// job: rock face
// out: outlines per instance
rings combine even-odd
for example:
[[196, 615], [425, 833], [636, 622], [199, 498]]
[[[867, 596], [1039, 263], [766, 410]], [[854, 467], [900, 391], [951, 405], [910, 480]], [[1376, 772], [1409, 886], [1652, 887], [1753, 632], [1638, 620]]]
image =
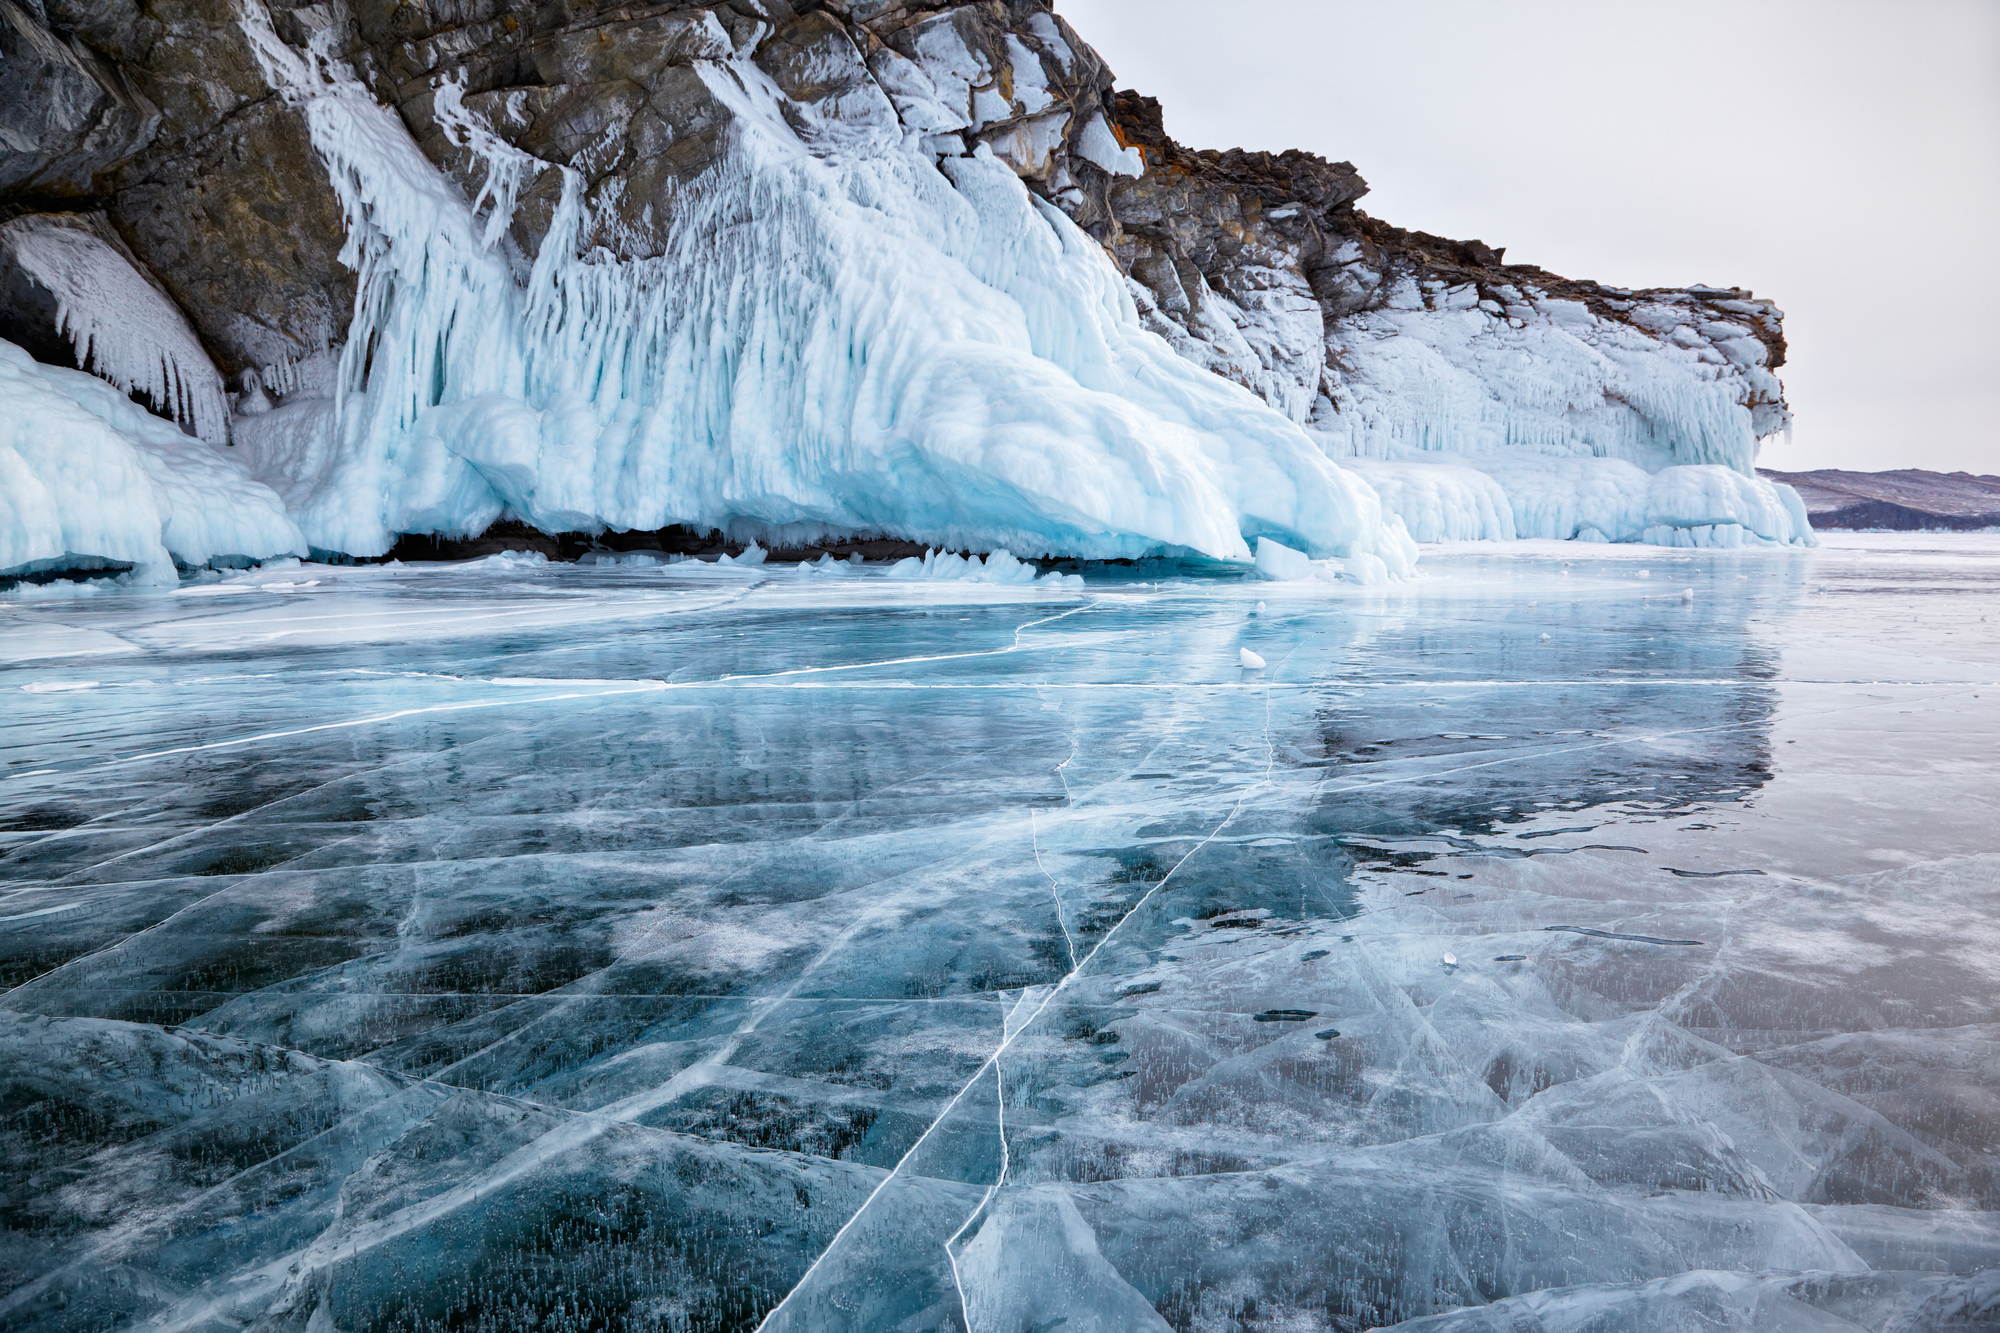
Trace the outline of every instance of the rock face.
[[[336, 417], [308, 402], [336, 388], [328, 351], [349, 344], [341, 375], [382, 411], [385, 340], [417, 299], [413, 247], [405, 205], [466, 216], [519, 292], [518, 324], [544, 335], [579, 322], [635, 321], [698, 238], [760, 273], [802, 269], [801, 308], [841, 286], [823, 219], [801, 222], [791, 254], [737, 239], [797, 213], [798, 168], [779, 159], [797, 149], [840, 180], [830, 210], [882, 210], [932, 234], [904, 198], [945, 219], [969, 199], [988, 221], [972, 252], [943, 236], [944, 252], [1027, 311], [1033, 343], [1038, 295], [1016, 259], [1017, 240], [995, 231], [985, 164], [1001, 163], [1041, 208], [1060, 210], [1115, 266], [1124, 294], [1060, 299], [1117, 303], [1187, 361], [1251, 391], [1335, 460], [1350, 460], [1419, 538], [1531, 535], [1793, 541], [1795, 512], [1753, 474], [1757, 439], [1789, 423], [1776, 375], [1785, 351], [1777, 308], [1736, 289], [1619, 290], [1505, 263], [1498, 249], [1392, 228], [1356, 208], [1367, 187], [1353, 167], [1303, 154], [1192, 152], [1167, 137], [1156, 101], [1115, 89], [1110, 69], [1044, 0], [762, 0], [636, 5], [574, 0], [357, 0], [350, 6], [231, 0], [0, 0], [0, 219], [38, 213], [95, 214], [187, 318], [216, 367], [243, 394], [236, 436], [255, 444], [258, 472], [301, 514], [340, 486], [409, 486], [348, 467], [361, 447], [322, 438]], [[765, 494], [644, 504], [588, 498], [547, 505], [551, 427], [537, 424], [533, 457], [463, 459], [493, 491], [491, 502], [397, 501], [377, 515], [301, 520], [316, 544], [386, 547], [398, 531], [444, 531], [501, 516], [590, 528], [675, 522], [913, 527], [907, 516]], [[552, 411], [548, 347], [525, 340], [519, 384], [465, 380], [442, 334], [387, 358], [415, 404], [377, 432], [414, 428], [409, 412], [499, 392]], [[0, 336], [54, 358], [46, 292], [0, 263]], [[371, 178], [367, 152], [339, 136], [406, 136], [456, 196]], [[1239, 525], [1327, 549], [1351, 544], [1282, 516]], [[356, 95], [394, 111], [388, 130], [356, 118]], [[1153, 524], [1160, 541], [1205, 549], [1186, 526]], [[1092, 383], [1088, 373], [1037, 341], [1033, 353]], [[512, 489], [494, 478], [525, 469], [543, 478]], [[380, 435], [376, 462], [411, 452]]]
[[[133, 0], [44, 4], [39, 0], [0, 0], [0, 58], [10, 72], [0, 103], [0, 211], [104, 212], [141, 262], [179, 303], [224, 374], [307, 355], [342, 336], [353, 306], [353, 275], [337, 259], [345, 239], [334, 195], [301, 123], [264, 82], [229, 0], [140, 6]], [[23, 319], [11, 308], [0, 316], [17, 329]]]

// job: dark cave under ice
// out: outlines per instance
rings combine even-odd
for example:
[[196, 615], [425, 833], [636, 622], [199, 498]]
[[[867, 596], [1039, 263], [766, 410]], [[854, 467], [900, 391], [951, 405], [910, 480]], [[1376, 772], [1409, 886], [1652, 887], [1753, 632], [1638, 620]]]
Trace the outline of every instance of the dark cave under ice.
[[1551, 549], [1433, 552], [1419, 581], [1386, 589], [1277, 586], [1162, 563], [1094, 573], [1084, 587], [899, 584], [868, 572], [527, 565], [268, 570], [177, 593], [40, 596], [0, 608], [0, 987], [0, 1329], [583, 1330], [1318, 1330], [1398, 1324], [1453, 1330], [1995, 1328], [2000, 1313], [2000, 877], [1994, 834], [2000, 546], [1980, 538], [1859, 539], [1816, 553]]

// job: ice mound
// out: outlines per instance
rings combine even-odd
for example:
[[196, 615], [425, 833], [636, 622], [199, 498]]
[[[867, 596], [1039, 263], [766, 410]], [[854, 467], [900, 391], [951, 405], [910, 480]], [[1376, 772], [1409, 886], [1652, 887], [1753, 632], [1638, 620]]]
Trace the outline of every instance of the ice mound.
[[[345, 70], [282, 44], [259, 12], [247, 20], [272, 83], [302, 111], [344, 206], [361, 291], [336, 405], [287, 407], [238, 421], [241, 444], [285, 494], [313, 546], [365, 556], [385, 552], [400, 532], [474, 533], [505, 513], [547, 530], [650, 529], [681, 522], [737, 535], [888, 533], [949, 548], [1125, 558], [1165, 549], [1248, 561], [1252, 539], [1269, 534], [1320, 557], [1368, 557], [1405, 570], [1415, 550], [1361, 481], [1332, 463], [1308, 434], [1245, 390], [1195, 368], [1141, 327], [1129, 292], [1099, 245], [1028, 190], [988, 148], [940, 163], [897, 129], [895, 110], [873, 82], [858, 81], [835, 122], [817, 120], [716, 33], [687, 35], [704, 54], [689, 63], [727, 127], [719, 161], [660, 203], [673, 212], [656, 254], [620, 259], [590, 240], [600, 230], [579, 171], [532, 157], [497, 137], [447, 83], [436, 97], [439, 124], [484, 171], [485, 189], [470, 201], [426, 159], [401, 122]], [[515, 269], [501, 241], [525, 181], [557, 172], [561, 198], [537, 258]]]
[[117, 389], [90, 374], [39, 364], [13, 344], [0, 341], [0, 577], [58, 568], [131, 566], [143, 582], [173, 582], [178, 564], [199, 565], [223, 556], [257, 560], [305, 551], [305, 540], [275, 493], [252, 478], [239, 460], [144, 411]]

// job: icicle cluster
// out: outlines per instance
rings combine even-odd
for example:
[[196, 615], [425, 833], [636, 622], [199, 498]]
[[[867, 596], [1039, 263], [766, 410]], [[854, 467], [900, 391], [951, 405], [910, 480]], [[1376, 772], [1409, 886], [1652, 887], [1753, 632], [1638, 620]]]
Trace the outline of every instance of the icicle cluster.
[[73, 343], [79, 362], [125, 392], [140, 392], [157, 408], [210, 444], [228, 442], [229, 410], [222, 380], [182, 313], [112, 246], [80, 223], [39, 215], [19, 218], [0, 228], [0, 240], [21, 270], [56, 298], [59, 330]]

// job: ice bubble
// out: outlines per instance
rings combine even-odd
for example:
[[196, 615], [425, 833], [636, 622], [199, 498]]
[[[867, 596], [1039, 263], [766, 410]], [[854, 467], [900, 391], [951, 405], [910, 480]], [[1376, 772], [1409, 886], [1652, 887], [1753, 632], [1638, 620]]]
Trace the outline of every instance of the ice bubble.
[[1266, 659], [1246, 648], [1240, 648], [1239, 653], [1239, 659], [1241, 667], [1252, 670], [1260, 670], [1266, 667]]
[[1648, 579], [1651, 577], [1649, 569], [1641, 569], [1636, 572], [1636, 577], [1643, 579]]
[[1543, 641], [1548, 641], [1551, 636], [1545, 632], [1538, 637]]
[[1454, 953], [1447, 952], [1443, 954], [1442, 959], [1444, 966], [1448, 968], [1454, 968], [1459, 964]]
[[1684, 604], [1691, 604], [1694, 600], [1694, 590], [1691, 588], [1686, 588], [1681, 591], [1680, 598]]

